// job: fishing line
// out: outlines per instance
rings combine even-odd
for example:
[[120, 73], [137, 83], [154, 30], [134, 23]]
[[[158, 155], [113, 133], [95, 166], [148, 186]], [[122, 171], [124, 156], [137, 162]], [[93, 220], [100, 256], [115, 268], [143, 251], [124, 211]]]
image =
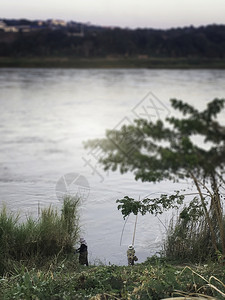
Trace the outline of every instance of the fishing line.
[[156, 216], [159, 221], [163, 226], [168, 233], [168, 228], [166, 226], [157, 215]]
[[120, 246], [121, 246], [123, 234], [125, 227], [126, 223], [127, 223], [129, 216], [129, 214], [126, 220], [125, 220], [123, 228], [121, 234], [120, 242]]

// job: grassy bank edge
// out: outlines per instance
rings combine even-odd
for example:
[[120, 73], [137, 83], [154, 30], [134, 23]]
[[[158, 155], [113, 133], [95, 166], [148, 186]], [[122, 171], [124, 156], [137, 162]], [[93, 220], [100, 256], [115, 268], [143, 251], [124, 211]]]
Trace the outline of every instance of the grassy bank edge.
[[[5, 264], [5, 272], [1, 272], [0, 281], [0, 300], [14, 299], [18, 300], [33, 299], [43, 300], [48, 299], [56, 300], [67, 299], [89, 299], [94, 300], [125, 299], [129, 300], [140, 299], [162, 299], [166, 297], [181, 296], [197, 296], [204, 295], [216, 297], [212, 298], [206, 297], [206, 299], [224, 299], [225, 291], [225, 279], [224, 264], [205, 259], [204, 264], [195, 264], [183, 259], [169, 260], [164, 257], [153, 256], [142, 263], [131, 266], [103, 265], [100, 261], [88, 267], [78, 265], [78, 256], [74, 251], [73, 246], [78, 237], [78, 218], [77, 211], [79, 199], [64, 198], [61, 214], [56, 210], [50, 207], [42, 210], [41, 217], [35, 222], [28, 218], [26, 223], [17, 223], [18, 217], [11, 213], [7, 213], [5, 205], [0, 214], [0, 256], [2, 260], [0, 271]], [[43, 233], [45, 238], [45, 245], [41, 244], [41, 252], [37, 250]], [[72, 246], [68, 251], [63, 251], [66, 245], [63, 241]], [[40, 224], [44, 224], [38, 232], [38, 239], [34, 236]], [[56, 248], [56, 239], [60, 242], [60, 247]], [[53, 247], [54, 251], [49, 256], [49, 250]], [[48, 252], [43, 252], [45, 246], [50, 246], [45, 250]], [[61, 232], [59, 239], [55, 238]]]
[[47, 271], [33, 268], [29, 270], [23, 269], [16, 273], [0, 279], [0, 291], [1, 299], [5, 300], [10, 299], [76, 299], [90, 299], [94, 300], [111, 299], [162, 299], [166, 297], [189, 296], [201, 296], [205, 295], [205, 299], [223, 299], [224, 287], [222, 283], [225, 279], [224, 271], [222, 266], [217, 264], [199, 265], [180, 265], [158, 260], [150, 259], [144, 263], [133, 266], [118, 266], [114, 265], [108, 266], [102, 265], [85, 267], [81, 267], [73, 271], [69, 262], [65, 262], [50, 267]]
[[84, 58], [62, 57], [23, 57], [17, 58], [13, 57], [0, 57], [0, 68], [103, 68], [138, 68], [161, 69], [225, 69], [225, 59], [203, 59], [187, 58], [146, 58], [142, 59], [138, 58]]

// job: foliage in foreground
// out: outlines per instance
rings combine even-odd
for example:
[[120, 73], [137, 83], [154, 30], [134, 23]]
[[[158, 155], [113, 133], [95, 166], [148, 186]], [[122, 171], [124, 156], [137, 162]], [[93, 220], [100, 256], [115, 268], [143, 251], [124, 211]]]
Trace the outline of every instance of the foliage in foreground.
[[[105, 170], [111, 169], [113, 171], [119, 168], [121, 173], [125, 173], [129, 171], [133, 172], [136, 180], [140, 180], [144, 182], [159, 182], [164, 180], [168, 180], [174, 182], [184, 179], [191, 180], [195, 187], [195, 192], [197, 196], [193, 200], [198, 202], [195, 206], [197, 215], [201, 213], [204, 217], [209, 228], [212, 247], [215, 253], [220, 252], [222, 257], [225, 258], [225, 237], [223, 209], [223, 199], [221, 191], [225, 182], [224, 178], [225, 158], [225, 126], [217, 121], [217, 115], [223, 110], [225, 103], [225, 99], [215, 99], [207, 104], [206, 110], [201, 111], [190, 105], [180, 100], [171, 99], [172, 108], [179, 111], [182, 115], [181, 119], [177, 117], [168, 117], [163, 123], [160, 119], [156, 123], [151, 122], [147, 119], [136, 119], [132, 125], [123, 125], [121, 129], [117, 130], [107, 130], [105, 139], [97, 139], [87, 142], [85, 146], [93, 149], [100, 148], [105, 155], [99, 158], [99, 162], [104, 166]], [[139, 212], [143, 215], [147, 213], [157, 214], [169, 209], [183, 205], [185, 194], [181, 195], [177, 192], [173, 195], [162, 194], [159, 198], [147, 198], [139, 201], [127, 196], [117, 201], [124, 217], [128, 216], [131, 213], [137, 214]]]
[[4, 274], [5, 271], [9, 272], [16, 265], [23, 263], [36, 265], [44, 263], [52, 257], [70, 253], [73, 251], [73, 247], [78, 238], [79, 227], [78, 220], [78, 210], [79, 199], [69, 197], [65, 197], [60, 215], [57, 210], [50, 207], [42, 210], [40, 218], [36, 221], [30, 217], [24, 222], [20, 224], [19, 219], [19, 215], [16, 216], [8, 212], [4, 206], [0, 212], [0, 275]]
[[[169, 225], [164, 243], [163, 255], [168, 259], [178, 261], [186, 261], [194, 263], [203, 263], [208, 261], [217, 260], [221, 262], [223, 261], [221, 254], [221, 248], [219, 242], [219, 236], [218, 229], [216, 233], [218, 249], [220, 250], [216, 253], [212, 245], [211, 233], [205, 219], [202, 215], [197, 218], [188, 211], [189, 206], [184, 208], [181, 212], [177, 218], [172, 218]], [[225, 221], [223, 227], [225, 228]], [[212, 224], [214, 221], [212, 219]]]
[[132, 267], [116, 266], [99, 266], [81, 267], [80, 272], [68, 270], [64, 264], [53, 270], [43, 271], [35, 269], [30, 270], [22, 269], [20, 273], [5, 277], [0, 280], [1, 299], [5, 300], [10, 299], [55, 299], [94, 299], [98, 300], [105, 299], [161, 299], [165, 297], [195, 295], [204, 295], [213, 296], [217, 299], [223, 299], [225, 288], [224, 284], [225, 276], [223, 268], [217, 265], [188, 267], [180, 266], [173, 266], [156, 258], [151, 259], [144, 263]]

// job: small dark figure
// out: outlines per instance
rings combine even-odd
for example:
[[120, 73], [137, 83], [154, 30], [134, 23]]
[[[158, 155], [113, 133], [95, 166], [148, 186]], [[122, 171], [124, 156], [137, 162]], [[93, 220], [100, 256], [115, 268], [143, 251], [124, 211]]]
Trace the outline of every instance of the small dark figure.
[[128, 265], [134, 265], [134, 261], [137, 261], [138, 259], [135, 255], [135, 251], [133, 245], [129, 245], [128, 248], [127, 253]]
[[76, 251], [76, 253], [79, 253], [79, 262], [81, 265], [85, 265], [88, 266], [88, 257], [87, 244], [84, 238], [80, 238], [80, 242], [81, 246]]

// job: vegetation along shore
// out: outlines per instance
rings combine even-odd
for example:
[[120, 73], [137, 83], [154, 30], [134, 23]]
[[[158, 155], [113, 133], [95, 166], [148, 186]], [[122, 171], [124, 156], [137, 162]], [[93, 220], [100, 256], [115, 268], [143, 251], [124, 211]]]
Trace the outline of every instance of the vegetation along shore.
[[[106, 156], [99, 161], [108, 169], [116, 170], [119, 165], [121, 173], [132, 171], [137, 179], [147, 182], [158, 182], [165, 180], [176, 182], [185, 178], [191, 181], [197, 190], [190, 202], [185, 201], [186, 194], [184, 190], [176, 191], [170, 195], [163, 194], [157, 197], [137, 200], [125, 195], [122, 199], [115, 200], [124, 218], [132, 214], [136, 215], [149, 213], [157, 215], [169, 209], [176, 210], [178, 217], [170, 222], [162, 248], [157, 255], [147, 259], [144, 263], [137, 263], [133, 266], [104, 265], [100, 262], [86, 266], [80, 265], [74, 248], [79, 238], [79, 207], [80, 199], [68, 197], [65, 198], [60, 212], [50, 207], [43, 210], [36, 221], [30, 218], [23, 223], [19, 222], [19, 215], [15, 216], [3, 207], [0, 213], [0, 299], [55, 299], [90, 299], [94, 300], [113, 299], [135, 300], [158, 299], [177, 297], [184, 299], [224, 299], [225, 295], [225, 220], [223, 210], [224, 197], [225, 131], [224, 125], [219, 123], [217, 115], [224, 110], [225, 99], [215, 99], [208, 103], [206, 108], [201, 111], [181, 100], [171, 99], [172, 108], [180, 111], [181, 117], [170, 117], [163, 123], [160, 119], [155, 123], [142, 119], [136, 120], [134, 124], [125, 126], [118, 130], [108, 130], [104, 139], [86, 141], [85, 146], [89, 148], [101, 147]], [[209, 142], [210, 147], [205, 148], [195, 142], [192, 137], [197, 134], [203, 137], [204, 142]], [[125, 155], [121, 149], [129, 149], [130, 144], [135, 145], [134, 150]], [[117, 146], [119, 140], [121, 147]]]
[[189, 27], [165, 29], [140, 28], [134, 29], [115, 27], [109, 27], [99, 26], [72, 21], [68, 22], [50, 19], [37, 21], [24, 19], [0, 19], [0, 67], [40, 67], [79, 68], [220, 68], [225, 69], [225, 25], [219, 25], [215, 24], [211, 25], [196, 27], [190, 26]]
[[130, 266], [103, 265], [100, 261], [87, 267], [79, 265], [78, 258], [73, 249], [79, 236], [78, 213], [79, 200], [72, 198], [66, 198], [60, 213], [50, 207], [42, 211], [39, 220], [35, 222], [29, 218], [23, 223], [18, 222], [18, 217], [8, 212], [4, 206], [0, 214], [0, 268], [1, 272], [0, 279], [0, 299], [6, 300], [13, 299], [23, 300], [32, 299], [38, 299], [42, 300], [49, 299], [90, 299], [94, 300], [109, 299], [160, 299], [178, 297], [193, 299], [190, 297], [204, 297], [201, 299], [224, 299], [225, 288], [223, 283], [225, 279], [224, 266], [220, 263], [209, 259], [200, 264], [192, 262], [188, 259], [180, 259], [178, 255], [175, 261], [162, 257], [153, 256], [143, 263]]
[[57, 56], [33, 57], [9, 57], [0, 57], [0, 68], [79, 68], [110, 68], [137, 68], [160, 69], [225, 69], [225, 59], [213, 58], [215, 59], [204, 58], [200, 59], [192, 58], [149, 58], [131, 57], [127, 58], [121, 57], [102, 57], [82, 58]]

